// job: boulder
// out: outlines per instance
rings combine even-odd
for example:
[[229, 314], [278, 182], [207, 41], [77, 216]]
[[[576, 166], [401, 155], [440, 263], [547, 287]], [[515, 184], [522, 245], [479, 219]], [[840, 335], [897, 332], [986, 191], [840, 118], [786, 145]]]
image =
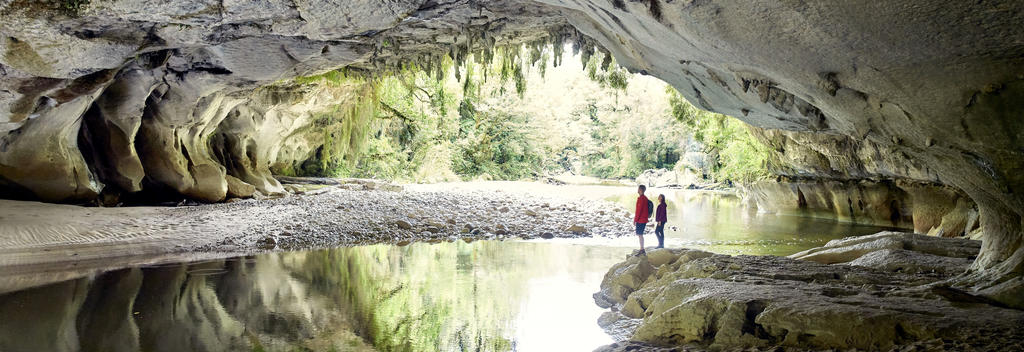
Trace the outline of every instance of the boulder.
[[[975, 296], [942, 283], [960, 272], [940, 268], [966, 268], [968, 259], [959, 257], [964, 250], [940, 250], [936, 244], [950, 245], [949, 239], [907, 234], [882, 233], [859, 244], [881, 243], [880, 250], [865, 252], [846, 265], [830, 265], [789, 258], [768, 256], [728, 256], [690, 250], [652, 250], [647, 258], [656, 258], [660, 266], [655, 267], [644, 257], [630, 257], [610, 268], [594, 297], [597, 305], [611, 309], [598, 322], [614, 336], [623, 336], [633, 346], [677, 346], [683, 349], [702, 346], [714, 350], [758, 349], [775, 347], [813, 349], [911, 349], [922, 341], [955, 340], [982, 350], [1012, 349], [1024, 335], [1015, 325], [1024, 318], [1024, 312], [1004, 307], [993, 299]], [[906, 243], [906, 249], [890, 249], [890, 243]], [[617, 350], [616, 346], [606, 346], [603, 350]], [[849, 239], [832, 244], [850, 243]], [[999, 331], [997, 339], [990, 331]]]
[[649, 169], [644, 171], [635, 179], [636, 183], [650, 187], [680, 187], [693, 184], [704, 183], [696, 175], [691, 172], [662, 169]]
[[227, 187], [227, 196], [230, 198], [249, 198], [253, 196], [256, 190], [255, 186], [248, 184], [241, 180], [230, 175], [226, 175]]

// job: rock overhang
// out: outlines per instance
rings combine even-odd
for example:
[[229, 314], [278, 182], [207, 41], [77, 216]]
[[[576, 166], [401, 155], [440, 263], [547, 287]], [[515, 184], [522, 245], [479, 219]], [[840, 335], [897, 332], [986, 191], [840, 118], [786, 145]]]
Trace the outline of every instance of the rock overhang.
[[[488, 46], [529, 42], [549, 36], [563, 41], [570, 37], [610, 52], [622, 66], [664, 79], [698, 107], [728, 114], [763, 128], [790, 131], [782, 139], [815, 146], [849, 138], [859, 144], [849, 165], [861, 163], [857, 176], [934, 182], [959, 188], [977, 202], [986, 242], [976, 268], [995, 274], [966, 281], [992, 284], [1023, 270], [1024, 254], [1021, 250], [1024, 200], [1018, 193], [1024, 186], [1021, 113], [1024, 109], [1024, 29], [1019, 25], [1024, 3], [1009, 0], [978, 3], [931, 1], [863, 3], [835, 1], [808, 3], [726, 0], [702, 1], [604, 1], [554, 0], [334, 2], [311, 0], [145, 2], [124, 0], [91, 2], [72, 8], [61, 2], [8, 1], [1, 5], [0, 69], [0, 180], [6, 196], [29, 194], [52, 202], [92, 198], [107, 184], [122, 184], [135, 190], [140, 168], [152, 179], [180, 193], [212, 201], [224, 198], [227, 174], [238, 175], [213, 156], [206, 139], [226, 122], [242, 123], [233, 108], [269, 104], [247, 96], [253, 89], [294, 77], [347, 66], [371, 72], [391, 69], [411, 61], [430, 61], [449, 54], [454, 60]], [[82, 119], [89, 130], [108, 129], [125, 142], [116, 148], [80, 150]], [[140, 90], [120, 93], [126, 107], [101, 109], [119, 83]], [[257, 169], [247, 182], [268, 177], [264, 155], [236, 163]], [[122, 160], [97, 169], [95, 159]], [[246, 143], [277, 143], [281, 140], [250, 140]]]

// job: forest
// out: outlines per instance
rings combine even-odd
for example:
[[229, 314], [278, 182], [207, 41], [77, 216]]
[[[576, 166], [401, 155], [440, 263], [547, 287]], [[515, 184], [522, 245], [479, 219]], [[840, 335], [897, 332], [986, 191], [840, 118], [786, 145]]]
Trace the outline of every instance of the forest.
[[606, 179], [634, 178], [645, 170], [662, 168], [692, 173], [709, 182], [747, 182], [766, 177], [771, 150], [753, 136], [748, 125], [731, 117], [702, 110], [687, 102], [674, 88], [652, 77], [630, 73], [603, 52], [563, 53], [552, 45], [499, 47], [485, 57], [470, 56], [460, 64], [447, 57], [435, 63], [403, 65], [401, 69], [371, 76], [355, 70], [338, 70], [315, 76], [301, 77], [285, 84], [300, 84], [347, 91], [349, 98], [317, 114], [312, 128], [322, 131], [323, 145], [301, 165], [275, 165], [274, 172], [286, 175], [376, 178], [408, 182], [436, 182], [466, 180], [523, 180], [567, 173]]

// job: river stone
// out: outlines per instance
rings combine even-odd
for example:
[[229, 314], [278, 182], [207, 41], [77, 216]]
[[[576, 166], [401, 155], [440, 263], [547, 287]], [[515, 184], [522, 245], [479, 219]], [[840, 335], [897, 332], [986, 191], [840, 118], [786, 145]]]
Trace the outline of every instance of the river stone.
[[260, 240], [258, 244], [259, 248], [264, 249], [273, 249], [277, 247], [278, 243], [277, 239], [275, 237], [271, 236], [267, 236]]
[[586, 228], [580, 225], [571, 225], [565, 229], [565, 231], [574, 233], [575, 234], [581, 234], [587, 232]]
[[401, 229], [406, 230], [411, 230], [413, 226], [408, 222], [403, 220], [396, 220], [395, 225]]
[[399, 185], [391, 184], [383, 184], [378, 187], [378, 189], [385, 191], [392, 192], [400, 192], [404, 190], [403, 186]]

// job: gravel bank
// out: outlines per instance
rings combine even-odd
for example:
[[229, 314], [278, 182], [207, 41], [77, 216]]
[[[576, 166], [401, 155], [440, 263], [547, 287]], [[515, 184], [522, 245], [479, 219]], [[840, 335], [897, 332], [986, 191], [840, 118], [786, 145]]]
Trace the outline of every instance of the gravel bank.
[[293, 193], [282, 198], [257, 200], [249, 199], [220, 204], [171, 207], [102, 208], [0, 200], [0, 277], [37, 270], [42, 265], [54, 270], [75, 267], [105, 267], [130, 265], [178, 259], [183, 256], [206, 258], [217, 254], [234, 255], [271, 250], [288, 250], [377, 243], [406, 244], [415, 241], [438, 241], [599, 236], [618, 236], [630, 234], [630, 217], [628, 212], [615, 204], [590, 198], [573, 199], [552, 190], [548, 184], [531, 191], [531, 183], [517, 183], [517, 192], [501, 191], [505, 184], [482, 187], [404, 187], [369, 181], [338, 185], [289, 186]]

